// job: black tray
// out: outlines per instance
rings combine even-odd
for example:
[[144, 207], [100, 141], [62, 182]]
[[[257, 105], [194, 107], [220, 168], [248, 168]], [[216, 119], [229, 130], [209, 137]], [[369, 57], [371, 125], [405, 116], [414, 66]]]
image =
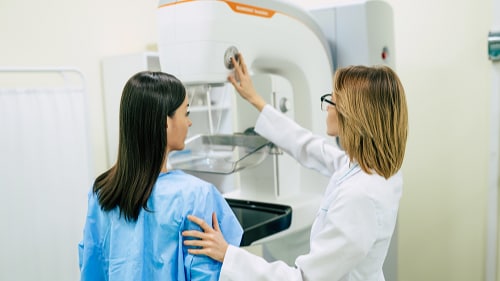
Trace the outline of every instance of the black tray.
[[292, 215], [292, 209], [290, 206], [275, 204], [226, 198], [226, 200], [235, 214], [243, 228], [244, 232], [240, 246], [249, 246], [252, 242], [287, 229], [290, 227]]

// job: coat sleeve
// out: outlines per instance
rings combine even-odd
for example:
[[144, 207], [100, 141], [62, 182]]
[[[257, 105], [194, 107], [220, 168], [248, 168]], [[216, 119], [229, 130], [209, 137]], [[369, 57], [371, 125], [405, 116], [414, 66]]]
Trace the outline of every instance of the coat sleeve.
[[326, 176], [330, 176], [337, 170], [347, 161], [345, 153], [335, 145], [327, 142], [325, 138], [319, 135], [315, 135], [310, 131], [298, 125], [296, 122], [279, 112], [270, 105], [266, 105], [259, 116], [255, 127], [255, 131], [278, 146], [294, 158], [305, 167], [313, 169]]
[[281, 261], [277, 261], [270, 263], [265, 260], [261, 257], [254, 255], [242, 248], [235, 247], [231, 245], [227, 249], [222, 268], [219, 281], [296, 281], [303, 280], [301, 270], [297, 268], [288, 266], [287, 264]]

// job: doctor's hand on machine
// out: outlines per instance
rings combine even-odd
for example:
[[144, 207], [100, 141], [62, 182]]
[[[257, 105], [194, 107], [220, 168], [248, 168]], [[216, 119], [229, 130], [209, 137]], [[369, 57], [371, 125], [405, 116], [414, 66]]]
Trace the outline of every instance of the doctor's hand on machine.
[[382, 268], [395, 226], [403, 182], [400, 170], [404, 157], [408, 126], [407, 106], [403, 87], [396, 73], [387, 66], [351, 66], [338, 69], [334, 76], [333, 92], [320, 96], [321, 110], [326, 111], [327, 135], [339, 137], [342, 149], [305, 129], [266, 103], [256, 91], [242, 56], [238, 54], [239, 62], [232, 58], [236, 72], [228, 78], [240, 95], [260, 111], [255, 127], [255, 131], [284, 150], [304, 166], [316, 170], [330, 178], [311, 230], [309, 253], [299, 256], [292, 267], [281, 261], [271, 263], [243, 249], [230, 245], [225, 241], [214, 214], [213, 227], [200, 218], [188, 216], [189, 220], [199, 225], [203, 231], [187, 230], [182, 235], [198, 239], [184, 241], [191, 254], [208, 256], [223, 263], [219, 280], [251, 281], [260, 280], [310, 280], [314, 281], [357, 280], [385, 281]]
[[263, 109], [266, 104], [265, 100], [257, 93], [254, 87], [246, 65], [243, 58], [241, 54], [237, 54], [237, 59], [231, 57], [235, 70], [234, 74], [229, 76], [228, 79], [239, 93], [241, 97], [245, 99], [260, 111]]

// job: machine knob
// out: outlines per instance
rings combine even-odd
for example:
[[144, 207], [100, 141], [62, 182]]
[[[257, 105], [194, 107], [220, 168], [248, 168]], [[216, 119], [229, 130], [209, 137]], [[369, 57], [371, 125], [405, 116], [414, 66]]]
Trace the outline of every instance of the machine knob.
[[282, 113], [285, 113], [289, 111], [290, 103], [286, 97], [284, 97], [280, 99], [279, 104], [279, 108]]
[[235, 61], [239, 61], [238, 54], [239, 52], [237, 48], [233, 46], [231, 46], [225, 51], [224, 58], [224, 64], [226, 68], [230, 70], [234, 68], [234, 66], [231, 60], [232, 56], [233, 57], [237, 60]]

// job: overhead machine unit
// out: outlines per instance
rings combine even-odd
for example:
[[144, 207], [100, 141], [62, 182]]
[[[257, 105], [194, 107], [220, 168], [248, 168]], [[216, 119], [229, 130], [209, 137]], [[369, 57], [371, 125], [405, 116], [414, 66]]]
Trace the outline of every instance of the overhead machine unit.
[[161, 70], [176, 75], [187, 87], [192, 122], [185, 150], [172, 153], [168, 161], [173, 168], [182, 169], [215, 184], [225, 196], [245, 229], [242, 245], [263, 244], [266, 258], [283, 260], [293, 265], [295, 257], [308, 251], [309, 232], [319, 207], [328, 179], [316, 172], [301, 166], [277, 147], [252, 130], [259, 112], [237, 95], [227, 78], [233, 70], [230, 58], [242, 52], [256, 88], [270, 104], [314, 133], [326, 136], [325, 114], [320, 110], [319, 97], [332, 91], [332, 80], [335, 67], [350, 64], [392, 64], [392, 11], [384, 1], [363, 1], [334, 6], [330, 5], [308, 10], [287, 2], [272, 0], [197, 0], [175, 1], [161, 0], [158, 8], [159, 33], [158, 52]]

